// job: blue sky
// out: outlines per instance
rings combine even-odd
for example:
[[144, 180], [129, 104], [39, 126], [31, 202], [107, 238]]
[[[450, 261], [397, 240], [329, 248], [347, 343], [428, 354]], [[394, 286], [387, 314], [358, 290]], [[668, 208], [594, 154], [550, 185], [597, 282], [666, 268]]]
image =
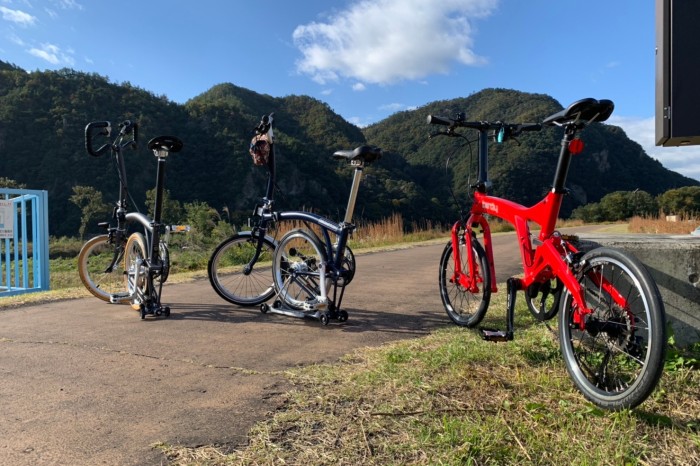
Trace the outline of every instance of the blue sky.
[[268, 0], [264, 2], [217, 0], [122, 0], [118, 2], [79, 0], [0, 0], [0, 58], [29, 71], [66, 68], [103, 75], [116, 83], [127, 82], [182, 104], [219, 83], [227, 82], [276, 97], [301, 93], [320, 99], [348, 121], [363, 126], [380, 120], [397, 111], [416, 108], [434, 101], [462, 97], [491, 86], [551, 95], [564, 106], [582, 97], [610, 98], [617, 104], [611, 122], [624, 128], [628, 135], [665, 166], [700, 181], [700, 147], [664, 148], [654, 147], [655, 77], [655, 41], [654, 0], [297, 0]]

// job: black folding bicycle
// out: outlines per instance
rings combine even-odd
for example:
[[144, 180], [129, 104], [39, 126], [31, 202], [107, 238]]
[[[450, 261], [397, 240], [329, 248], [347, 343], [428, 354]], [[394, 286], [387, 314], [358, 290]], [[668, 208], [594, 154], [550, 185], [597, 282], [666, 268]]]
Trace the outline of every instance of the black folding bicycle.
[[[251, 148], [255, 163], [266, 166], [269, 172], [265, 197], [255, 209], [256, 222], [252, 230], [235, 233], [217, 246], [208, 262], [208, 276], [213, 289], [225, 300], [241, 306], [259, 306], [263, 313], [270, 312], [296, 317], [310, 317], [318, 319], [326, 326], [331, 319], [347, 321], [348, 313], [340, 308], [345, 288], [353, 279], [355, 272], [355, 258], [347, 243], [356, 226], [351, 223], [364, 167], [379, 159], [382, 154], [381, 148], [364, 145], [352, 150], [337, 151], [332, 156], [337, 160], [345, 161], [354, 167], [354, 175], [344, 220], [338, 223], [314, 213], [302, 211], [274, 211], [275, 165], [273, 118], [271, 114], [263, 117], [255, 132], [256, 136]], [[268, 235], [273, 226], [285, 221], [302, 222], [306, 228], [291, 229], [278, 240]], [[265, 303], [274, 298], [272, 305]]]
[[[133, 308], [140, 311], [142, 320], [148, 315], [168, 317], [171, 309], [161, 304], [162, 287], [169, 275], [170, 261], [168, 242], [170, 233], [190, 230], [187, 226], [173, 225], [163, 225], [161, 221], [164, 186], [165, 165], [168, 154], [180, 151], [184, 145], [181, 140], [173, 136], [159, 136], [149, 141], [148, 146], [158, 160], [156, 180], [156, 194], [153, 219], [139, 212], [128, 212], [128, 188], [123, 150], [127, 148], [135, 148], [138, 138], [138, 123], [127, 120], [119, 124], [119, 132], [114, 141], [95, 148], [93, 140], [95, 136], [111, 137], [112, 126], [109, 121], [90, 122], [85, 129], [85, 148], [90, 155], [98, 157], [109, 151], [117, 170], [119, 181], [119, 197], [112, 216], [117, 226], [112, 226], [110, 221], [97, 224], [108, 231], [89, 240], [82, 247], [78, 259], [78, 269], [81, 280], [91, 294], [104, 301], [111, 303], [130, 303]], [[142, 231], [127, 233], [131, 224], [140, 226]]]

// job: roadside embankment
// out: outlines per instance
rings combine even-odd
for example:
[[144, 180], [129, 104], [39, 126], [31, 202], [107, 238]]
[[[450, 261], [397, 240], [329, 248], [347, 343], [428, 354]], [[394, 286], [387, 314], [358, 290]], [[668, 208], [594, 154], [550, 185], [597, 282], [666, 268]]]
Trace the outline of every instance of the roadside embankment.
[[685, 346], [700, 341], [700, 238], [687, 235], [609, 235], [592, 233], [580, 235], [580, 247], [585, 251], [597, 245], [617, 248], [631, 253], [644, 263], [659, 287], [665, 306], [668, 321], [671, 325], [676, 344], [680, 346]]

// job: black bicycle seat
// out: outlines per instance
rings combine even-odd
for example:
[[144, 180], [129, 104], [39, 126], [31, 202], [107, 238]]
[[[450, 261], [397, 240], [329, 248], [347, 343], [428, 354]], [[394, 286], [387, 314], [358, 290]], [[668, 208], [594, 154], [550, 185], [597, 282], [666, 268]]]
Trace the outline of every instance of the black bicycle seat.
[[149, 150], [159, 149], [163, 149], [173, 153], [178, 152], [183, 148], [183, 142], [178, 138], [174, 136], [159, 136], [154, 138], [149, 141], [147, 146]]
[[602, 122], [608, 119], [614, 110], [614, 104], [611, 100], [605, 99], [598, 100], [591, 98], [587, 98], [576, 101], [567, 107], [567, 108], [548, 117], [543, 121], [543, 125], [549, 125], [562, 124], [578, 120], [582, 122]]
[[341, 150], [337, 151], [333, 154], [333, 158], [337, 160], [344, 159], [349, 162], [359, 159], [366, 163], [370, 163], [382, 157], [382, 149], [376, 146], [363, 145], [358, 147], [353, 150]]

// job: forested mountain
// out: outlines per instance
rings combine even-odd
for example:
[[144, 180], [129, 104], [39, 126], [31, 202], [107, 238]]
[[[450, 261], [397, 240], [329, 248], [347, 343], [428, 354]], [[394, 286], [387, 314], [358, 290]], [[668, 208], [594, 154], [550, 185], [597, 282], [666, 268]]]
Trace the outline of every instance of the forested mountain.
[[[218, 85], [182, 105], [126, 83], [116, 84], [101, 76], [67, 70], [30, 73], [0, 61], [0, 178], [9, 178], [32, 188], [49, 190], [51, 235], [75, 235], [80, 225], [80, 209], [69, 200], [74, 185], [93, 186], [103, 194], [105, 201], [114, 202], [117, 192], [116, 173], [108, 157], [92, 158], [84, 150], [84, 128], [89, 121], [134, 119], [140, 123], [140, 148], [126, 152], [129, 189], [140, 210], [145, 211], [145, 192], [154, 187], [156, 160], [146, 149], [146, 141], [160, 134], [173, 134], [184, 140], [185, 148], [168, 159], [166, 185], [172, 199], [182, 202], [202, 201], [221, 212], [227, 210], [236, 222], [246, 218], [264, 191], [265, 171], [251, 163], [248, 148], [252, 130], [263, 114], [275, 112], [278, 161], [278, 207], [291, 209], [310, 208], [338, 219], [343, 214], [352, 170], [332, 160], [332, 152], [366, 143], [379, 145], [386, 151], [383, 159], [366, 171], [356, 210], [357, 215], [373, 220], [399, 211], [408, 220], [423, 218], [446, 222], [456, 217], [448, 186], [453, 187], [463, 203], [471, 173], [468, 148], [457, 149], [456, 139], [428, 139], [427, 113], [449, 116], [464, 111], [469, 119], [497, 119], [509, 121], [537, 121], [562, 107], [549, 96], [506, 90], [486, 90], [468, 97], [433, 103], [414, 111], [400, 113], [363, 130], [345, 121], [324, 103], [307, 96], [272, 97], [229, 84]], [[657, 194], [676, 187], [699, 183], [663, 168], [617, 127], [597, 124], [582, 134], [588, 148], [573, 163], [569, 186], [573, 189], [565, 211], [587, 202], [595, 202], [611, 191], [638, 189]], [[494, 192], [527, 203], [539, 198], [551, 183], [559, 147], [559, 134], [555, 128], [522, 137], [519, 142], [492, 148], [490, 177], [494, 184]], [[444, 169], [448, 155], [453, 154], [448, 172]]]
[[[464, 140], [452, 138], [437, 138], [426, 142], [426, 135], [440, 127], [428, 127], [425, 117], [429, 114], [451, 117], [462, 111], [470, 121], [540, 122], [547, 116], [562, 109], [562, 104], [548, 96], [501, 89], [487, 89], [468, 97], [431, 103], [414, 111], [399, 113], [365, 129], [364, 133], [369, 141], [402, 156], [412, 169], [405, 176], [428, 189], [428, 196], [441, 205], [450, 201], [449, 186], [453, 189], [462, 203], [466, 200], [467, 187], [476, 180], [477, 142], [471, 144], [472, 157], [468, 146], [463, 148]], [[696, 181], [664, 168], [658, 161], [648, 156], [639, 144], [629, 139], [620, 127], [596, 123], [580, 134], [585, 146], [583, 153], [573, 158], [567, 184], [570, 191], [562, 208], [562, 216], [567, 216], [575, 207], [600, 200], [604, 195], [616, 191], [633, 191], [637, 189], [656, 195], [673, 188], [700, 184]], [[530, 205], [540, 200], [552, 185], [560, 148], [561, 129], [549, 127], [539, 132], [525, 133], [517, 139], [519, 143], [491, 144], [489, 148], [489, 179], [493, 182], [492, 193]], [[448, 171], [445, 167], [449, 156], [450, 160]]]

